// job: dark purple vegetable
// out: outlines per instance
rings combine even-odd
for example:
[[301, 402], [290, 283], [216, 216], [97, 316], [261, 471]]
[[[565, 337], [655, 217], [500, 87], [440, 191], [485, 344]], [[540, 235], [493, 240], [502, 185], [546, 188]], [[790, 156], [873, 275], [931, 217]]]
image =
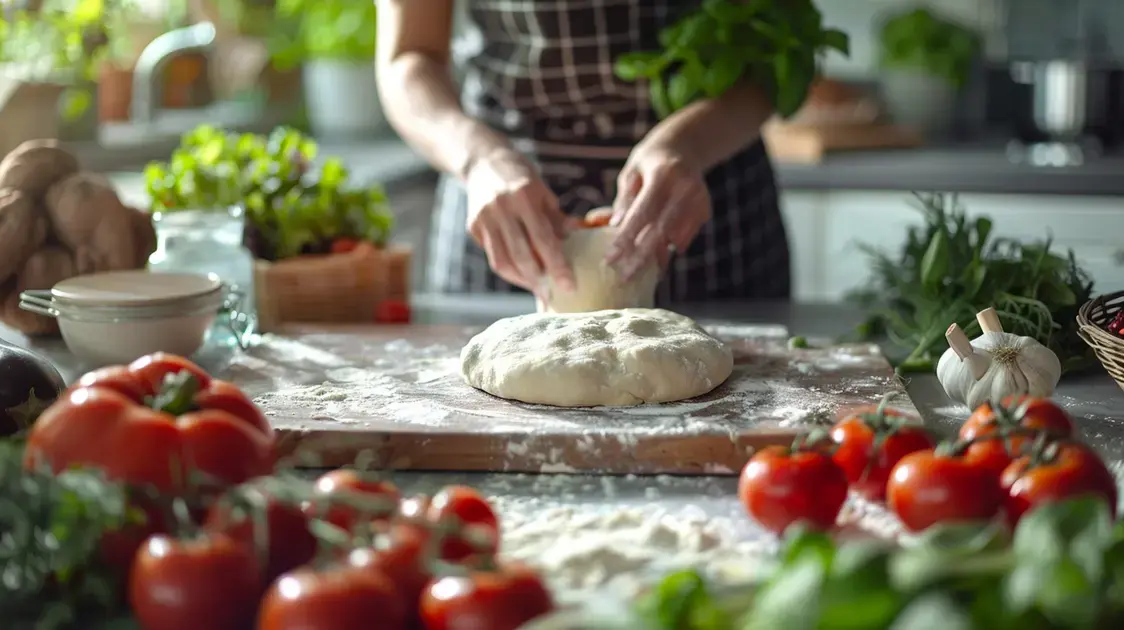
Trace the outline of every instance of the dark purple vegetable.
[[65, 381], [55, 367], [44, 358], [28, 350], [0, 341], [0, 436], [14, 435], [29, 427], [35, 420], [66, 388]]

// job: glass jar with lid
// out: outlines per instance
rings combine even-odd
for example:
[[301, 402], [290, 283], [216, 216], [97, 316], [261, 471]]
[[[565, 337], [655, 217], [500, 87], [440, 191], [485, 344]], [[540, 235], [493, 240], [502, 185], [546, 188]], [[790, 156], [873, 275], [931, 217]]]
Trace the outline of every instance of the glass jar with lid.
[[233, 298], [229, 308], [221, 315], [216, 329], [222, 332], [215, 341], [225, 346], [241, 342], [230, 318], [233, 309], [242, 317], [252, 316], [253, 304], [253, 256], [243, 244], [245, 221], [244, 211], [239, 205], [224, 209], [188, 209], [153, 213], [153, 220], [158, 246], [149, 259], [149, 269], [154, 272], [185, 272], [217, 275], [228, 287]]

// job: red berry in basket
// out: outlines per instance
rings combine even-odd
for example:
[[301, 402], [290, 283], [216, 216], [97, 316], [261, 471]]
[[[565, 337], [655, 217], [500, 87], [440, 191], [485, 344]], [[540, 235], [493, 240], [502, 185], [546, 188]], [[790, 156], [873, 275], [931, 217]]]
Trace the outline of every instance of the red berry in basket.
[[375, 321], [381, 323], [406, 323], [410, 322], [411, 316], [411, 309], [409, 304], [404, 301], [395, 299], [390, 299], [380, 302], [377, 306], [375, 312]]
[[358, 246], [359, 242], [358, 240], [353, 238], [341, 237], [332, 241], [331, 246], [331, 252], [334, 254], [342, 254], [351, 252]]
[[1124, 336], [1124, 309], [1122, 309], [1116, 313], [1106, 328], [1109, 332], [1117, 335]]

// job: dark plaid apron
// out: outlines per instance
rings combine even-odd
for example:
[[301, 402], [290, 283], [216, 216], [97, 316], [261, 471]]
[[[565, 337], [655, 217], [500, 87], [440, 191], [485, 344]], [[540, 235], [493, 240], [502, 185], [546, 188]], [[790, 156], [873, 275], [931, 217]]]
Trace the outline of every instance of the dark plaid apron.
[[[617, 177], [631, 149], [658, 121], [649, 104], [647, 85], [622, 82], [613, 75], [613, 60], [623, 52], [658, 49], [657, 32], [700, 2], [669, 0], [467, 0], [470, 16], [482, 35], [482, 44], [469, 55], [462, 99], [466, 112], [503, 132], [536, 164], [566, 213], [579, 216], [594, 208], [612, 205]], [[751, 147], [710, 171], [706, 177], [713, 205], [713, 216], [687, 250], [676, 254], [656, 294], [660, 304], [719, 299], [790, 297], [789, 253], [771, 164], [761, 141]], [[430, 250], [428, 281], [430, 290], [441, 292], [500, 292], [521, 291], [492, 273], [484, 253], [466, 233], [467, 204], [463, 187], [452, 177], [443, 177], [439, 185]]]

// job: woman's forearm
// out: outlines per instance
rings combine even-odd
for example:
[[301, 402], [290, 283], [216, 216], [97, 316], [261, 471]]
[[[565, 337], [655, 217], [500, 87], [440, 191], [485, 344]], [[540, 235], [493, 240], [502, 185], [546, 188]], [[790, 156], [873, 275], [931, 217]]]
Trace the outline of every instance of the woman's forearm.
[[652, 143], [672, 147], [702, 171], [706, 171], [728, 159], [758, 139], [762, 125], [773, 115], [773, 108], [764, 92], [747, 81], [736, 85], [717, 99], [702, 99], [674, 113], [659, 123], [643, 140], [642, 144]]
[[447, 65], [423, 53], [411, 52], [402, 54], [379, 67], [380, 91], [383, 95], [383, 106], [388, 119], [397, 132], [435, 168], [463, 179], [473, 164], [480, 159], [494, 153], [510, 150], [510, 143], [503, 135], [465, 114], [461, 106]]

